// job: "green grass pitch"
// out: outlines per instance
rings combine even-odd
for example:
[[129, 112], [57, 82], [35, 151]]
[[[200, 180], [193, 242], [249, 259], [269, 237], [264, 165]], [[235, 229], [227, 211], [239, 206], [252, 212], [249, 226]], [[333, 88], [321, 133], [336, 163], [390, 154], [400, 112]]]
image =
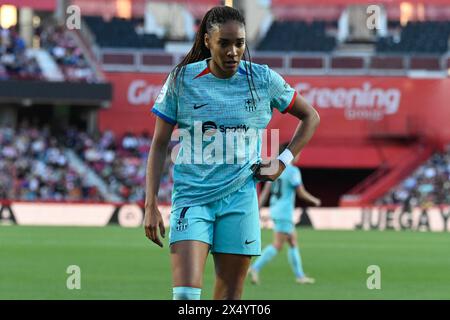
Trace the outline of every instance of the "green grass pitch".
[[[129, 229], [116, 226], [97, 228], [0, 226], [0, 299], [171, 299], [171, 280], [169, 254], [166, 238], [165, 247], [161, 249], [146, 239], [142, 228]], [[305, 272], [317, 280], [315, 285], [296, 285], [287, 260], [286, 247], [261, 272], [261, 284], [253, 287], [247, 279], [242, 299], [287, 299], [291, 300], [316, 299], [450, 299], [450, 233], [397, 232], [393, 231], [320, 231], [308, 229], [299, 229], [299, 241]], [[78, 265], [81, 269], [81, 290], [67, 290], [66, 282], [69, 276], [66, 272], [68, 265]], [[381, 290], [369, 290], [366, 285], [368, 265], [378, 265], [381, 269]], [[212, 256], [209, 256], [204, 277], [203, 299], [211, 299], [214, 278]], [[272, 234], [270, 230], [263, 230], [263, 246], [271, 242]]]

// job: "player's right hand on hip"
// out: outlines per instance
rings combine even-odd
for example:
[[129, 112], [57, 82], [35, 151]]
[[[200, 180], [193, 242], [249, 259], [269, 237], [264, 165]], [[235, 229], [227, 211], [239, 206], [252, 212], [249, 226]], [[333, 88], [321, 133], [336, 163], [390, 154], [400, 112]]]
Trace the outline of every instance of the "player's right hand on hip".
[[163, 245], [158, 235], [158, 227], [159, 227], [160, 234], [163, 239], [165, 236], [165, 229], [163, 221], [162, 216], [156, 204], [153, 205], [145, 206], [144, 226], [146, 237], [148, 238], [162, 248]]

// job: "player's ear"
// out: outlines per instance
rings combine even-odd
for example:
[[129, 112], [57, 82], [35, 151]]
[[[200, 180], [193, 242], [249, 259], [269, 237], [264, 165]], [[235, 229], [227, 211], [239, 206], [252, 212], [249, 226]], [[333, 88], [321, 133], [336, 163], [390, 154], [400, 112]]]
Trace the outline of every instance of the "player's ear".
[[206, 47], [206, 48], [210, 49], [210, 38], [208, 34], [209, 33], [205, 33], [204, 38], [204, 43]]

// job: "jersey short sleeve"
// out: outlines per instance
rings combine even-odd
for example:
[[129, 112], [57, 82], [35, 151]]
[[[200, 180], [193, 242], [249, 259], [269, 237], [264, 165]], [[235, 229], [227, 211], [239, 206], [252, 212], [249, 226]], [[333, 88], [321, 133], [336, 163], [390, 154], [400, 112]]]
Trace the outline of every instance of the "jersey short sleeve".
[[171, 76], [169, 76], [166, 81], [159, 94], [156, 100], [152, 109], [152, 112], [167, 122], [173, 125], [177, 124], [177, 112], [178, 98], [175, 91], [169, 87], [170, 83]]
[[269, 91], [270, 103], [271, 107], [279, 110], [280, 112], [285, 113], [293, 106], [297, 93], [278, 73], [274, 71], [269, 68]]
[[293, 167], [292, 173], [290, 176], [290, 181], [289, 181], [292, 186], [296, 188], [297, 187], [303, 184], [300, 170], [296, 167]]

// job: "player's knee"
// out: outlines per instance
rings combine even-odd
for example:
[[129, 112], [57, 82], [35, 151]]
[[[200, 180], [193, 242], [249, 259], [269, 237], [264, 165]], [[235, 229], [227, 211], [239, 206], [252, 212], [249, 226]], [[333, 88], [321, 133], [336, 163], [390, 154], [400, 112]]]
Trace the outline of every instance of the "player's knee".
[[289, 236], [287, 240], [288, 245], [291, 247], [296, 246], [297, 240], [296, 241], [296, 237], [293, 236]]

